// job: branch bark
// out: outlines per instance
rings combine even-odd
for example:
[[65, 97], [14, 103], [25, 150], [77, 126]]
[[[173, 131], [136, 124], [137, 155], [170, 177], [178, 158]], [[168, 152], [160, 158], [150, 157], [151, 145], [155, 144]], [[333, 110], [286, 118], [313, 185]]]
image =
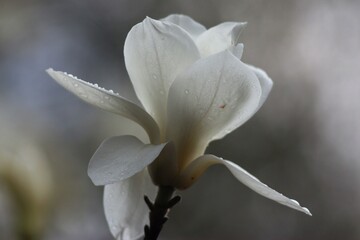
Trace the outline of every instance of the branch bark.
[[153, 204], [147, 196], [144, 197], [145, 202], [150, 210], [149, 216], [150, 224], [144, 227], [145, 235], [144, 240], [157, 240], [158, 237], [165, 223], [168, 219], [167, 215], [171, 208], [175, 205], [181, 200], [181, 196], [176, 196], [172, 198], [173, 194], [175, 190], [173, 187], [165, 186], [160, 186], [154, 203]]

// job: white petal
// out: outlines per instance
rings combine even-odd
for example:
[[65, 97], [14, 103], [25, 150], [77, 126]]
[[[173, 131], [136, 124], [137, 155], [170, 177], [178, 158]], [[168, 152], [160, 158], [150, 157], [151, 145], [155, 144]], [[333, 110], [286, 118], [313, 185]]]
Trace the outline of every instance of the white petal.
[[260, 181], [255, 177], [239, 166], [234, 163], [227, 160], [222, 159], [212, 155], [203, 155], [197, 159], [192, 162], [183, 172], [180, 179], [179, 184], [179, 188], [186, 188], [190, 186], [205, 171], [209, 167], [215, 164], [221, 164], [225, 166], [232, 173], [234, 177], [254, 191], [263, 196], [284, 205], [297, 210], [305, 213], [311, 215], [310, 211], [307, 208], [301, 207], [297, 201], [286, 197], [282, 194], [272, 189]]
[[148, 134], [151, 142], [155, 143], [159, 143], [159, 129], [156, 123], [152, 117], [145, 111], [137, 105], [123, 98], [116, 93], [111, 90], [107, 90], [98, 86], [97, 84], [92, 84], [79, 79], [73, 75], [69, 74], [59, 71], [55, 71], [52, 69], [48, 69], [47, 72], [52, 78], [62, 86], [86, 102], [91, 104], [104, 110], [118, 114], [128, 118], [134, 121], [144, 128]]
[[225, 22], [209, 29], [203, 33], [197, 38], [196, 43], [200, 51], [202, 58], [222, 51], [231, 47], [232, 46], [236, 46], [239, 42], [239, 38], [242, 31], [245, 28], [246, 24], [245, 22]]
[[185, 72], [176, 79], [170, 89], [168, 103], [168, 121], [167, 134], [168, 138], [174, 141], [181, 156], [180, 168], [188, 162], [203, 154], [206, 146], [211, 140], [221, 138], [241, 125], [251, 117], [258, 106], [261, 94], [261, 89], [259, 81], [253, 72], [243, 63], [231, 53], [227, 50], [223, 52], [198, 61]]
[[236, 46], [232, 46], [228, 49], [240, 60], [241, 60], [243, 54], [244, 46], [242, 43], [237, 44]]
[[126, 39], [124, 49], [125, 63], [136, 93], [145, 108], [155, 119], [162, 130], [165, 125], [166, 119], [166, 108], [168, 92], [170, 86], [178, 74], [199, 58], [199, 53], [195, 44], [188, 33], [178, 26], [169, 22], [163, 22], [147, 18], [143, 22], [134, 26], [129, 33]]
[[170, 15], [165, 18], [161, 19], [161, 21], [165, 21], [173, 23], [179, 26], [189, 33], [193, 38], [194, 39], [195, 39], [201, 34], [206, 31], [206, 28], [202, 25], [199, 23], [195, 21], [190, 17], [185, 15], [179, 14], [173, 14], [171, 15]]
[[136, 240], [143, 236], [143, 231], [145, 224], [148, 224], [148, 213], [149, 211], [144, 201], [144, 195], [147, 195], [150, 199], [154, 199], [156, 188], [152, 183], [146, 170], [144, 170], [129, 178], [120, 182], [108, 185], [105, 186], [104, 193], [104, 205], [105, 215], [112, 235], [118, 240]]
[[267, 98], [273, 86], [273, 82], [269, 77], [265, 71], [261, 69], [248, 64], [247, 65], [255, 74], [259, 80], [262, 89], [262, 93], [260, 101], [258, 107], [258, 109], [263, 105]]
[[141, 171], [142, 170], [157, 158], [166, 144], [154, 145], [142, 143], [140, 140], [133, 136], [117, 136], [105, 140], [99, 147], [91, 159], [88, 168], [88, 174], [95, 185], [103, 185], [112, 183], [126, 179]]

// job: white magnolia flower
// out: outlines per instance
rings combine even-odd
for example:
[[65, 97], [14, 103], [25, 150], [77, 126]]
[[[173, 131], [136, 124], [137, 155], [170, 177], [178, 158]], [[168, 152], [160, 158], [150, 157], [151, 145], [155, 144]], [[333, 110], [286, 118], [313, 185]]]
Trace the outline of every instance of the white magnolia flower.
[[141, 107], [123, 98], [111, 90], [105, 90], [97, 85], [86, 82], [66, 73], [50, 69], [46, 70], [58, 83], [85, 101], [100, 108], [126, 117], [136, 122], [146, 130], [150, 140], [150, 144], [143, 143], [134, 136], [118, 136], [109, 138], [103, 142], [90, 161], [88, 173], [95, 185], [105, 185], [104, 200], [105, 212], [112, 234], [118, 239], [136, 239], [142, 235], [143, 227], [147, 221], [147, 208], [142, 199], [144, 195], [153, 196], [156, 189], [155, 185], [175, 187], [180, 190], [190, 187], [206, 169], [215, 164], [223, 165], [241, 182], [256, 192], [272, 200], [310, 215], [308, 209], [302, 207], [294, 200], [290, 199], [270, 188], [236, 164], [213, 155], [204, 154], [207, 145], [212, 141], [223, 137], [243, 124], [262, 106], [272, 87], [273, 82], [264, 71], [241, 62], [243, 46], [239, 41], [239, 36], [246, 24], [234, 22], [225, 22], [207, 30], [201, 25], [189, 17], [181, 15], [171, 15], [159, 21], [148, 18], [133, 27], [127, 36], [124, 49], [126, 67], [138, 98], [142, 104]]

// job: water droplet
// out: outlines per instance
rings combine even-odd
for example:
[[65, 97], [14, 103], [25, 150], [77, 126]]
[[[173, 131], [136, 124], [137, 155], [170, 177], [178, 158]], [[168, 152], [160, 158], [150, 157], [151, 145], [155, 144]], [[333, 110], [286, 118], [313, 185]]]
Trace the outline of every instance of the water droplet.
[[157, 79], [158, 78], [156, 74], [154, 74], [152, 75], [153, 79]]
[[185, 94], [189, 94], [189, 90], [187, 89], [183, 92], [185, 92]]
[[110, 90], [107, 91], [110, 93], [114, 93], [114, 91], [110, 89]]
[[74, 87], [78, 87], [79, 86], [76, 82], [74, 85]]
[[305, 212], [307, 214], [311, 216], [312, 216], [311, 212], [305, 207], [302, 207], [302, 208]]

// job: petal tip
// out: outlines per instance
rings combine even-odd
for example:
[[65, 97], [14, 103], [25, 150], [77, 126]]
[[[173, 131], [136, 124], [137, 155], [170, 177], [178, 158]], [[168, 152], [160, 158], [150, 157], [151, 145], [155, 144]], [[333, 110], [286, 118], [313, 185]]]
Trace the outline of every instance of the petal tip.
[[143, 28], [151, 31], [151, 29], [153, 29], [160, 32], [164, 31], [163, 28], [163, 22], [152, 18], [147, 16], [144, 20], [143, 19], [142, 26]]
[[57, 71], [56, 72], [53, 68], [49, 68], [44, 71], [49, 75], [54, 78], [54, 74], [55, 75]]
[[247, 26], [247, 22], [240, 22], [234, 26], [231, 32], [232, 36], [232, 44], [234, 45], [238, 44], [240, 40], [240, 36], [246, 26]]
[[304, 207], [301, 206], [299, 202], [293, 199], [290, 199], [292, 203], [293, 202], [295, 204], [297, 209], [306, 214], [310, 216], [312, 216], [312, 215], [308, 208]]
[[150, 25], [158, 24], [156, 23], [161, 21], [159, 21], [154, 19], [148, 16], [147, 15], [143, 21], [143, 23], [148, 24], [152, 24]]

